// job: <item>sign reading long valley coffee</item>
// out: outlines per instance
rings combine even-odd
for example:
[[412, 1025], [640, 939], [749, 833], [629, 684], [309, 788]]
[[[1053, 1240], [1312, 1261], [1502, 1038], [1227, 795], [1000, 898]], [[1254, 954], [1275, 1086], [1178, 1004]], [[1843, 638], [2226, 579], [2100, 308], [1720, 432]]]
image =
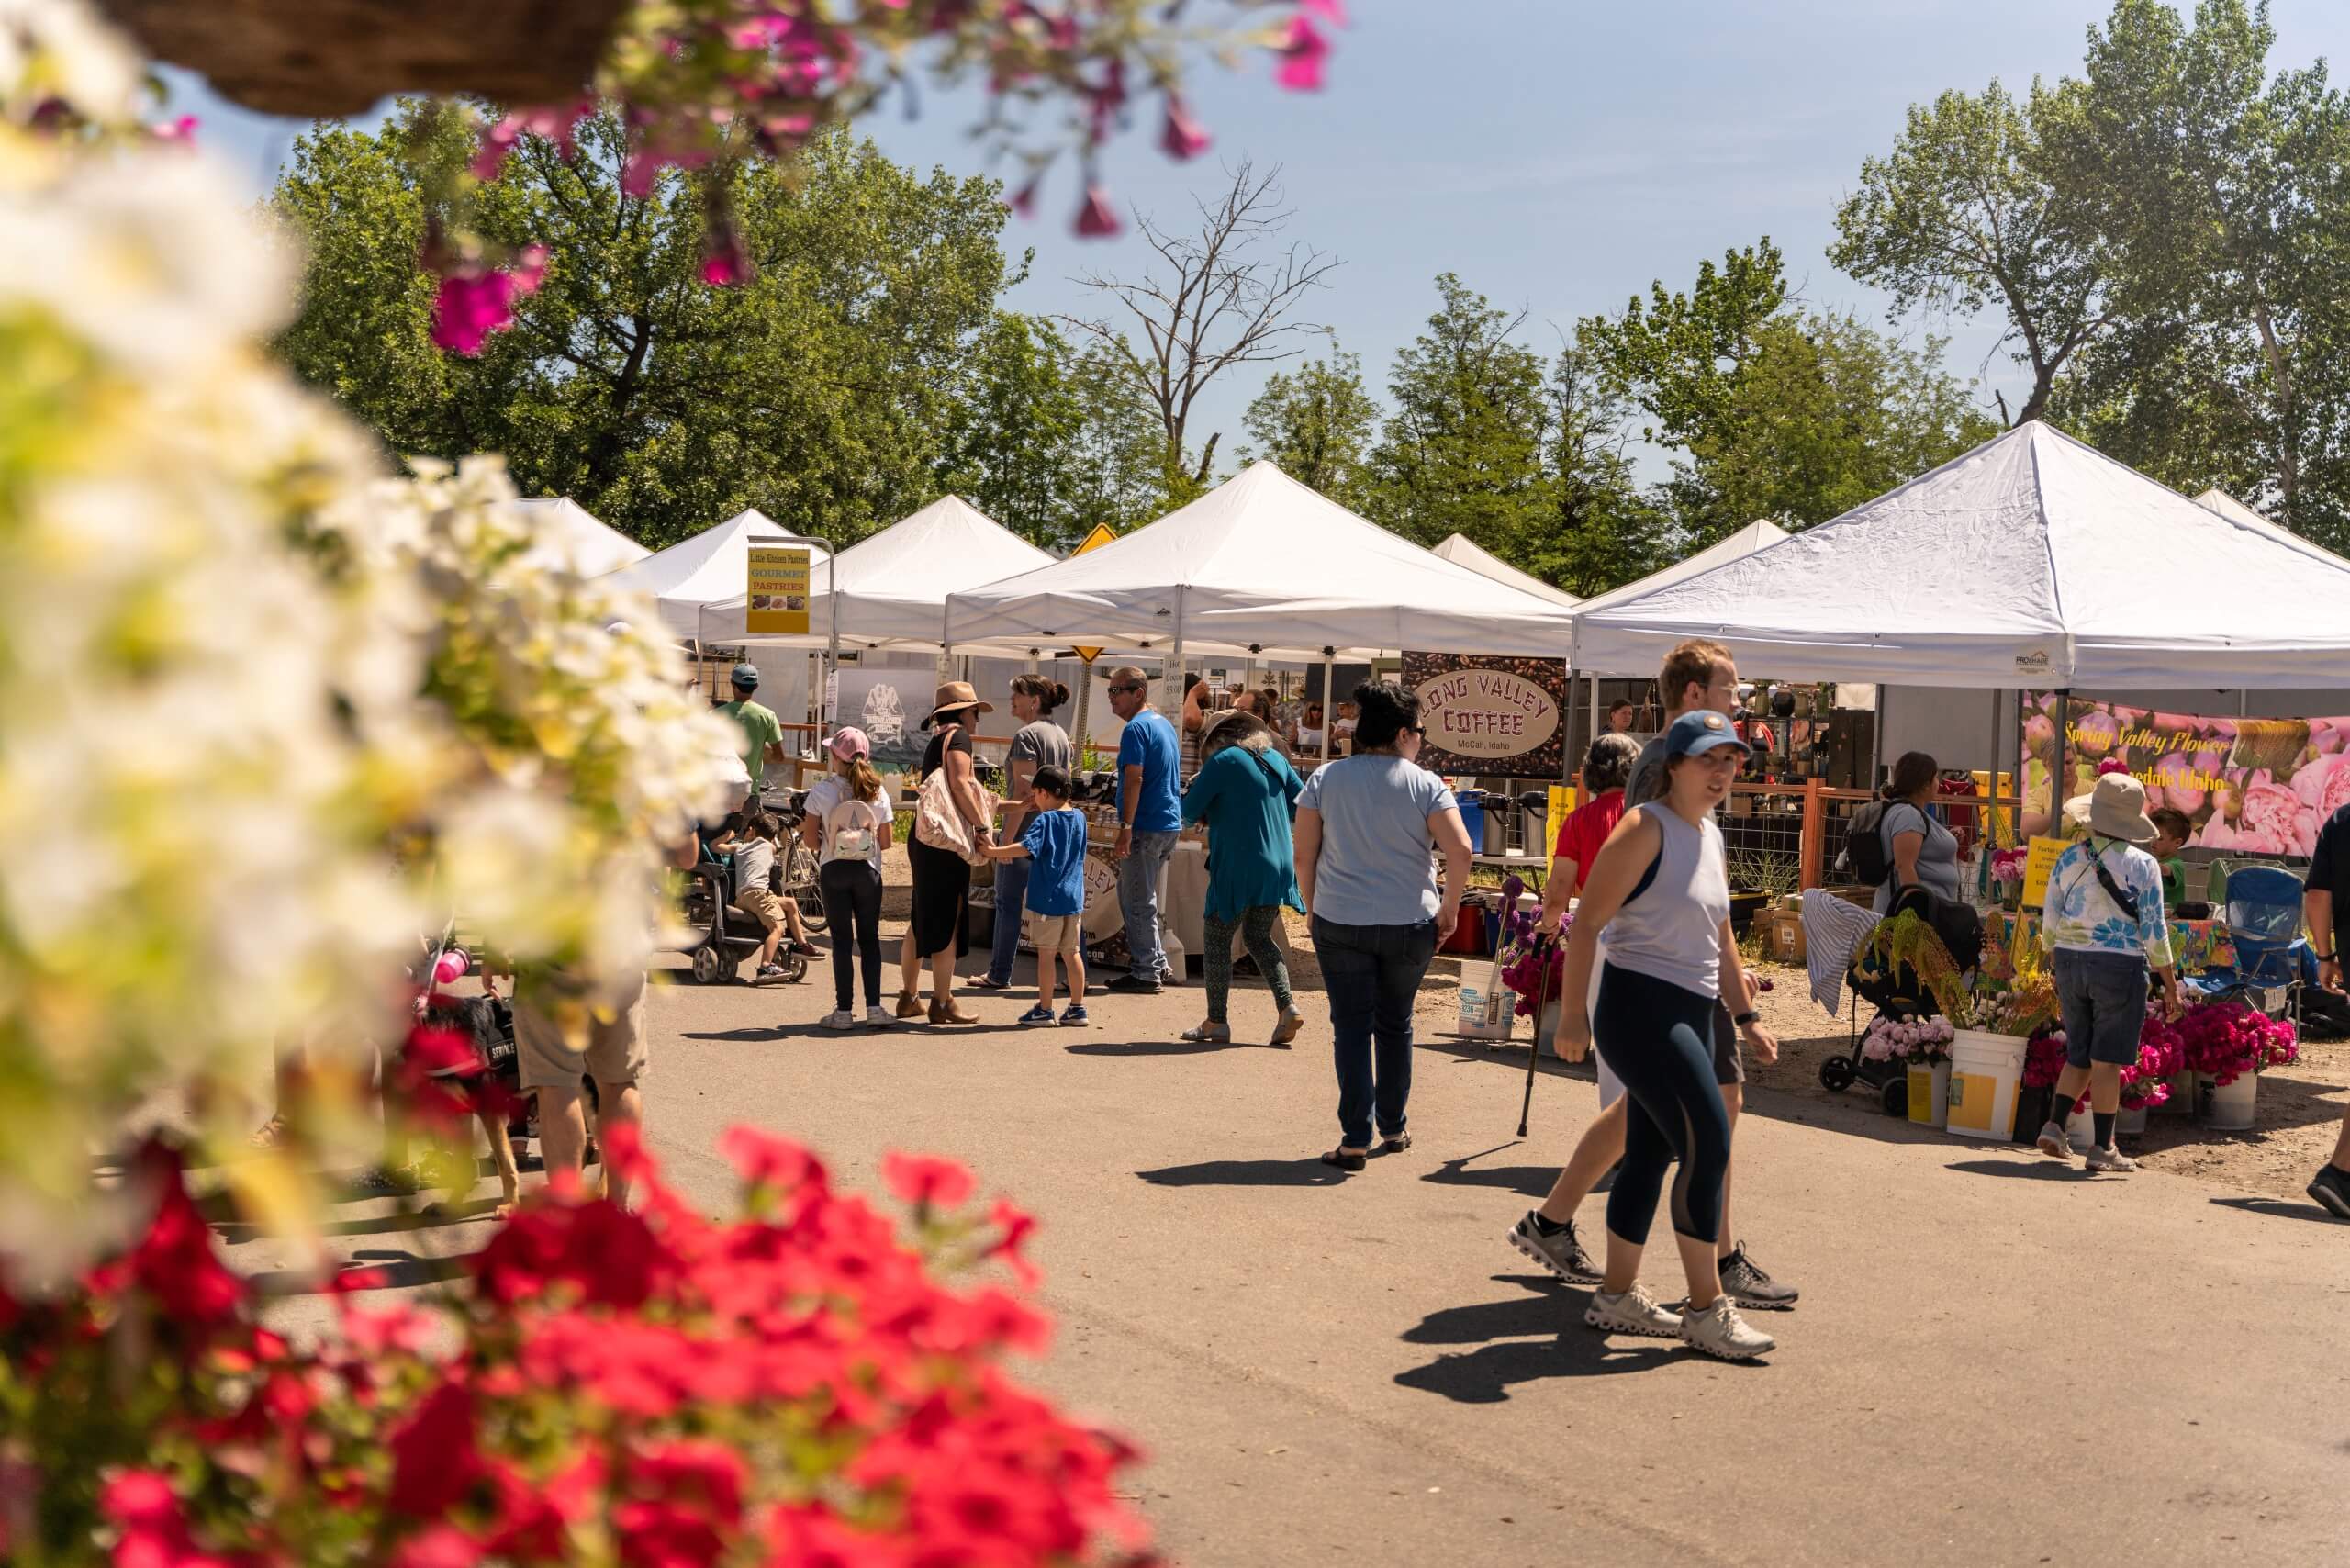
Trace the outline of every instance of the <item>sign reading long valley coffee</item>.
[[1564, 660], [1516, 659], [1405, 651], [1402, 659], [1402, 684], [1419, 698], [1424, 735], [1420, 765], [1441, 774], [1557, 778], [1563, 776], [1563, 711], [1569, 677]]

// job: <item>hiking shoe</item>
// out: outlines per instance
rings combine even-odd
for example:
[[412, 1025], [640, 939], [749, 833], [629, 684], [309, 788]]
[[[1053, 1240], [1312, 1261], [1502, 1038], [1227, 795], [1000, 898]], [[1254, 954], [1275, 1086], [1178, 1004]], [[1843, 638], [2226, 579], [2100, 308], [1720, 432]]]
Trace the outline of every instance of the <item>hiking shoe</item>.
[[2139, 1170], [2138, 1161], [2120, 1152], [2118, 1148], [2109, 1145], [2101, 1147], [2093, 1146], [2085, 1156], [2086, 1169], [2092, 1172], [2129, 1173]]
[[2311, 1198], [2337, 1218], [2350, 1220], [2350, 1173], [2330, 1163], [2322, 1168], [2306, 1190]]
[[1744, 1323], [1728, 1294], [1724, 1293], [1703, 1310], [1686, 1313], [1679, 1319], [1678, 1335], [1691, 1348], [1723, 1360], [1737, 1361], [1751, 1359], [1774, 1350], [1776, 1340]]
[[867, 1026], [873, 1028], [888, 1028], [895, 1026], [898, 1020], [888, 1008], [875, 1003], [867, 1008], [865, 1020]]
[[1719, 1271], [1723, 1291], [1741, 1308], [1769, 1310], [1793, 1309], [1800, 1294], [1798, 1288], [1776, 1281], [1747, 1256], [1741, 1244], [1722, 1262]]
[[1072, 1004], [1065, 1009], [1058, 1020], [1059, 1025], [1084, 1027], [1090, 1024], [1086, 1008], [1081, 1004]]
[[1109, 981], [1105, 989], [1113, 992], [1125, 994], [1153, 995], [1158, 994], [1162, 988], [1158, 981], [1140, 980], [1129, 974], [1120, 976]]
[[769, 963], [760, 965], [755, 973], [755, 983], [765, 984], [782, 981], [788, 979], [787, 971], [778, 964]]
[[2073, 1152], [2066, 1131], [2061, 1124], [2050, 1120], [2044, 1124], [2036, 1141], [2036, 1146], [2041, 1152], [2051, 1157], [2069, 1160]]
[[1563, 1280], [1576, 1283], [1597, 1284], [1602, 1277], [1600, 1269], [1581, 1245], [1571, 1221], [1562, 1228], [1546, 1235], [1537, 1221], [1537, 1211], [1528, 1211], [1507, 1235], [1512, 1246]]
[[1658, 1304], [1645, 1287], [1636, 1283], [1628, 1291], [1614, 1295], [1603, 1291], [1594, 1293], [1583, 1316], [1586, 1325], [1602, 1332], [1669, 1338], [1684, 1332], [1684, 1318]]
[[1056, 1022], [1054, 1014], [1049, 1006], [1040, 1002], [1020, 1015], [1016, 1022], [1022, 1025], [1051, 1025]]
[[821, 1020], [822, 1027], [845, 1032], [854, 1027], [856, 1024], [855, 1014], [846, 1009], [837, 1009]]

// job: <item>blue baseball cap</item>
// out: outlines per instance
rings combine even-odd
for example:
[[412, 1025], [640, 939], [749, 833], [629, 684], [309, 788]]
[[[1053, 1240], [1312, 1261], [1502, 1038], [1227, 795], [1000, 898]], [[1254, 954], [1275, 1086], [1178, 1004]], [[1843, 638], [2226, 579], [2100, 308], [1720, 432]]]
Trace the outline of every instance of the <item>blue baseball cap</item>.
[[756, 689], [760, 679], [759, 673], [755, 666], [747, 662], [741, 662], [734, 665], [730, 674], [731, 684], [746, 690]]
[[1675, 721], [1666, 733], [1664, 756], [1667, 761], [1701, 755], [1722, 746], [1745, 747], [1729, 718], [1717, 711], [1707, 710], [1686, 713]]

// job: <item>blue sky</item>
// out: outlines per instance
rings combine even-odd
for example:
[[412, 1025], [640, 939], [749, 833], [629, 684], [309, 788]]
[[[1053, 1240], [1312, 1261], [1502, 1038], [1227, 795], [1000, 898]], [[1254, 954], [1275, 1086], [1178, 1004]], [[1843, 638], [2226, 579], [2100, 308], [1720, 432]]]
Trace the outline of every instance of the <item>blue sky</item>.
[[[1807, 300], [1881, 319], [1884, 302], [1827, 263], [1835, 209], [1867, 156], [1888, 149], [1908, 106], [1953, 86], [1976, 91], [1996, 76], [2014, 87], [2078, 71], [2087, 28], [2107, 13], [2106, 0], [1355, 0], [1321, 95], [1291, 95], [1273, 87], [1263, 59], [1237, 74], [1202, 63], [1191, 95], [1216, 146], [1194, 163], [1172, 164], [1156, 151], [1157, 116], [1146, 108], [1104, 163], [1114, 196], [1170, 223], [1189, 214], [1192, 196], [1221, 185], [1219, 160], [1246, 155], [1284, 166], [1295, 237], [1346, 261], [1306, 308], [1361, 357], [1374, 388], [1434, 307], [1433, 276], [1449, 269], [1499, 304], [1528, 310], [1526, 341], [1549, 350], [1577, 316], [1616, 308], [1655, 278], [1685, 288], [1700, 259], [1771, 234]], [[1080, 241], [1068, 231], [1077, 179], [1066, 163], [1046, 185], [1036, 219], [1011, 219], [1005, 243], [1036, 251], [1032, 275], [1012, 302], [1033, 312], [1082, 311], [1089, 297], [1069, 278], [1080, 270], [1137, 273], [1146, 258], [1136, 240]], [[862, 128], [902, 162], [981, 170], [981, 151], [965, 138], [974, 101], [931, 95], [914, 122], [886, 106]], [[204, 117], [203, 139], [263, 190], [301, 126], [235, 111], [181, 77], [176, 106]], [[2278, 65], [2350, 57], [2350, 6], [2338, 0], [2275, 0]], [[1227, 457], [1241, 440], [1238, 420], [1263, 371], [1243, 366], [1208, 394], [1192, 431], [1222, 430]], [[1948, 333], [1952, 369], [1975, 376], [1998, 334], [1996, 323], [1907, 323], [1903, 331]], [[1993, 360], [1987, 384], [2013, 387], [2012, 370]]]

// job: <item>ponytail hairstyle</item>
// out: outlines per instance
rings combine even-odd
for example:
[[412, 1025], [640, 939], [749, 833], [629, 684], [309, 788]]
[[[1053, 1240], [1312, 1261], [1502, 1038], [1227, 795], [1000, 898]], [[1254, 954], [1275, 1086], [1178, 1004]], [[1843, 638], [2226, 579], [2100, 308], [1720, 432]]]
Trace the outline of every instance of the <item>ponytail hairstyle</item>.
[[842, 769], [843, 775], [848, 781], [855, 798], [859, 801], [870, 803], [878, 799], [881, 791], [881, 781], [867, 756], [859, 755], [847, 759]]
[[1048, 718], [1056, 709], [1068, 703], [1072, 694], [1066, 684], [1039, 674], [1021, 674], [1013, 680], [1011, 689], [1014, 695], [1029, 696], [1038, 700], [1041, 718]]

